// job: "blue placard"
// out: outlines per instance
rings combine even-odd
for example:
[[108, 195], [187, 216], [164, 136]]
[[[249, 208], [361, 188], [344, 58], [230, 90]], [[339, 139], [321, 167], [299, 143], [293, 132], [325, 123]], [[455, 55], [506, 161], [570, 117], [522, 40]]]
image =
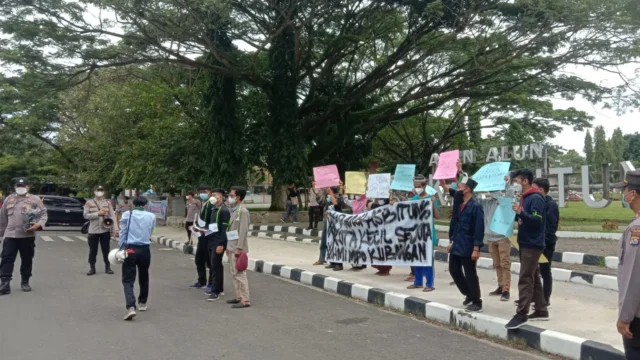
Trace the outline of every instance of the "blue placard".
[[394, 190], [411, 191], [414, 187], [413, 179], [415, 175], [416, 164], [397, 164], [395, 173], [393, 181], [391, 185], [391, 189]]
[[472, 179], [476, 181], [478, 184], [474, 191], [477, 192], [484, 192], [505, 190], [505, 177], [509, 174], [510, 162], [493, 162], [485, 165], [481, 168], [473, 175]]
[[513, 234], [515, 218], [516, 214], [512, 207], [513, 203], [516, 201], [514, 197], [498, 197], [499, 204], [494, 214], [490, 226], [490, 230], [496, 233], [509, 237]]

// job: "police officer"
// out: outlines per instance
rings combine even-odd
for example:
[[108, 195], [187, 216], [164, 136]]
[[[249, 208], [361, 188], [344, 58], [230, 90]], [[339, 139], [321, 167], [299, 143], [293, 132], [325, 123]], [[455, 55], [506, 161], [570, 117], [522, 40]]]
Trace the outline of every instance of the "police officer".
[[623, 189], [622, 203], [624, 207], [632, 209], [634, 213], [634, 219], [627, 227], [620, 241], [619, 250], [618, 282], [619, 290], [619, 312], [617, 324], [618, 332], [622, 335], [626, 359], [640, 360], [640, 171], [636, 170], [627, 173], [623, 182], [613, 186]]
[[[84, 218], [90, 221], [88, 232], [89, 258], [90, 269], [87, 275], [91, 276], [96, 274], [95, 266], [99, 245], [102, 250], [103, 259], [105, 264], [105, 273], [110, 274], [115, 273], [111, 270], [108, 256], [110, 249], [110, 243], [111, 235], [116, 236], [117, 228], [114, 211], [110, 202], [104, 196], [104, 187], [98, 186], [94, 192], [95, 197], [85, 203], [84, 210]], [[108, 227], [104, 219], [111, 219], [112, 224]]]
[[[29, 194], [29, 181], [24, 178], [18, 178], [15, 184], [16, 193], [9, 196], [0, 209], [0, 237], [4, 237], [0, 266], [0, 295], [7, 295], [11, 293], [10, 284], [14, 268], [14, 263], [18, 253], [20, 253], [21, 261], [20, 271], [21, 275], [21, 289], [25, 292], [31, 291], [29, 280], [32, 274], [32, 262], [35, 251], [35, 232], [44, 229], [47, 219], [46, 208], [39, 197]], [[40, 219], [25, 230], [24, 217], [25, 212], [33, 209], [43, 209]]]

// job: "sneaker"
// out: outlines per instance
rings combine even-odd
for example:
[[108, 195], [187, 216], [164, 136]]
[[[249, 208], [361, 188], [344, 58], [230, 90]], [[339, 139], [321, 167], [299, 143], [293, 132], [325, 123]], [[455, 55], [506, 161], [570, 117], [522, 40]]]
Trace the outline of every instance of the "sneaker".
[[196, 289], [200, 289], [204, 286], [198, 282], [195, 283], [189, 286], [191, 288]]
[[229, 304], [237, 304], [241, 303], [241, 301], [237, 299], [230, 299], [232, 300], [227, 300], [226, 303]]
[[31, 292], [32, 290], [28, 282], [22, 282], [21, 285], [21, 290], [24, 292]]
[[328, 265], [324, 267], [327, 269], [334, 269], [336, 266], [337, 265], [331, 264]]
[[523, 326], [528, 322], [528, 318], [527, 317], [516, 314], [509, 322], [505, 327], [506, 329], [511, 330], [517, 329]]
[[467, 306], [471, 304], [472, 302], [472, 300], [468, 297], [466, 297], [462, 304], [464, 305], [462, 306]]
[[134, 307], [130, 307], [132, 308], [129, 308], [127, 313], [124, 318], [125, 321], [129, 321], [131, 320], [137, 315]]
[[295, 224], [299, 224], [301, 222], [297, 221], [292, 222]]
[[533, 312], [532, 314], [528, 315], [528, 320], [533, 321], [547, 321], [551, 318], [550, 317], [548, 313], [544, 314], [540, 312]]
[[218, 294], [212, 293], [207, 300], [207, 301], [212, 302], [217, 300], [221, 297]]
[[138, 307], [140, 311], [147, 311], [147, 304], [145, 303], [139, 303]]
[[495, 291], [489, 293], [490, 296], [499, 296], [503, 294], [503, 290], [502, 287], [498, 287]]
[[501, 301], [505, 301], [505, 302], [510, 300], [510, 292], [508, 291], [503, 291], [500, 299]]
[[468, 306], [465, 309], [466, 312], [470, 312], [481, 313], [483, 310], [481, 305], [472, 304]]
[[206, 289], [204, 293], [207, 295], [211, 295], [213, 291], [212, 289], [212, 285], [207, 285]]

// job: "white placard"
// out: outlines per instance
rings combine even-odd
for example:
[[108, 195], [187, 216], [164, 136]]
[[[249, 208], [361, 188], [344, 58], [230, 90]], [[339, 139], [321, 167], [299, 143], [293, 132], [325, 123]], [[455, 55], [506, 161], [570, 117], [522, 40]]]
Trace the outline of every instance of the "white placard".
[[213, 223], [209, 225], [209, 229], [210, 233], [214, 233], [218, 232], [218, 225], [215, 223]]
[[206, 225], [206, 221], [202, 220], [203, 219], [198, 218], [197, 223], [199, 227], [204, 227]]
[[367, 187], [366, 197], [370, 199], [378, 198], [385, 199], [389, 198], [389, 194], [391, 182], [391, 174], [387, 173], [385, 174], [370, 174], [368, 178], [368, 189]]
[[400, 202], [390, 206], [385, 206], [357, 215], [351, 215], [330, 211], [328, 216], [327, 237], [327, 261], [357, 265], [390, 265], [413, 266], [432, 266], [433, 250], [432, 236], [433, 222], [433, 204], [431, 199], [422, 199], [414, 201]]
[[228, 231], [230, 232], [226, 232], [228, 242], [229, 241], [238, 240], [239, 238], [239, 236], [238, 231]]

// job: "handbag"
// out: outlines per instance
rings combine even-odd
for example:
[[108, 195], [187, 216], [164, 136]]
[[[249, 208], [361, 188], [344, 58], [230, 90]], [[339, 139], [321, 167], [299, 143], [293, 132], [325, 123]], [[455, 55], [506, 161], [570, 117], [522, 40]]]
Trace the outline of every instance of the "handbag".
[[242, 252], [238, 257], [236, 261], [236, 269], [238, 272], [242, 272], [247, 270], [248, 266], [248, 256], [246, 252]]

